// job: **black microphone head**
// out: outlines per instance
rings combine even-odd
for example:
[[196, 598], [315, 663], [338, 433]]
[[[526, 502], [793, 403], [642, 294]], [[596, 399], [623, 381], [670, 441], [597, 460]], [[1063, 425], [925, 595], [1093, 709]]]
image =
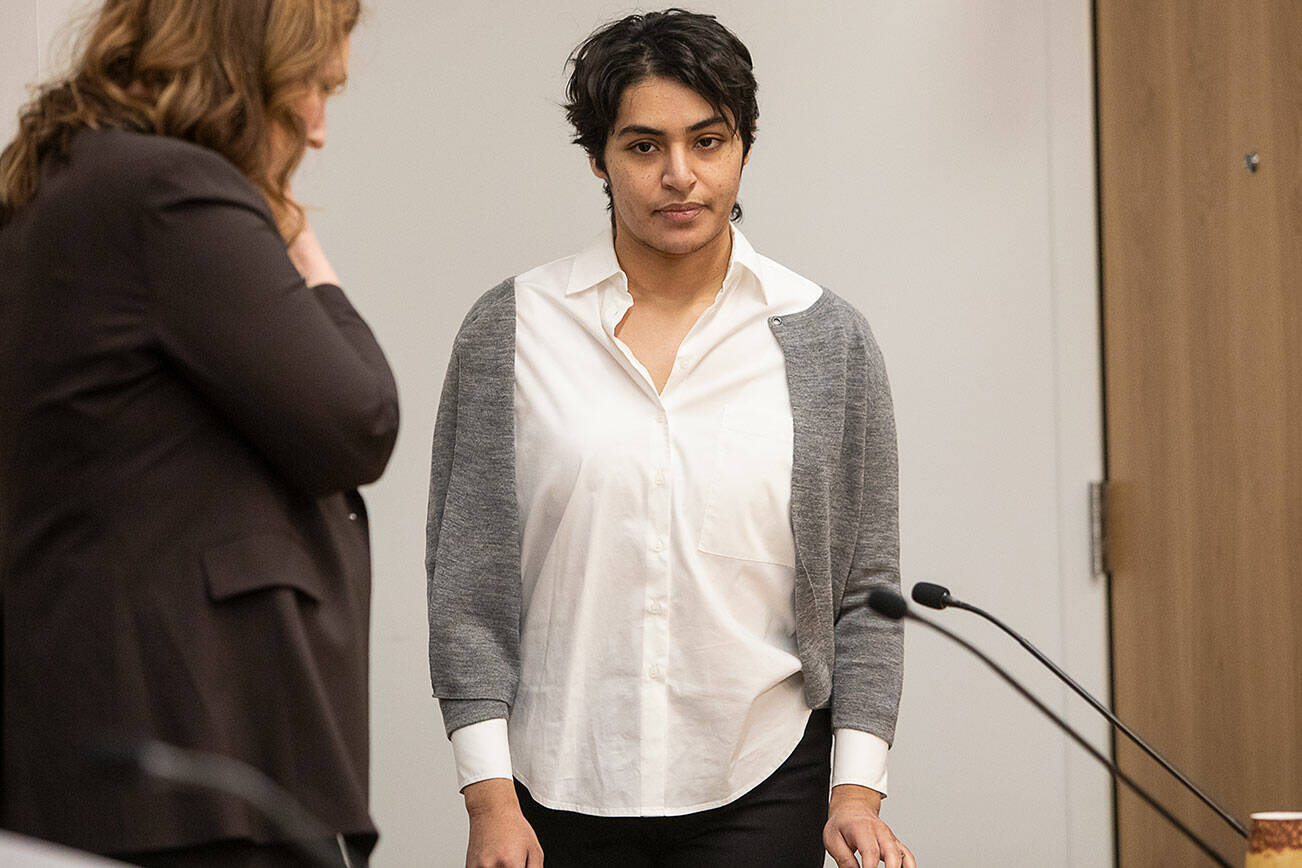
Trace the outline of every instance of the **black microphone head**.
[[122, 733], [105, 731], [96, 734], [84, 744], [84, 758], [99, 767], [99, 771], [138, 772], [140, 765], [140, 757], [142, 745], [139, 739], [131, 738]]
[[882, 589], [875, 589], [869, 594], [868, 604], [875, 612], [893, 620], [898, 620], [904, 617], [907, 612], [907, 604], [904, 598], [893, 591]]
[[939, 610], [948, 607], [951, 602], [951, 596], [949, 590], [941, 585], [925, 582], [919, 582], [914, 585], [911, 594], [914, 601], [927, 607]]

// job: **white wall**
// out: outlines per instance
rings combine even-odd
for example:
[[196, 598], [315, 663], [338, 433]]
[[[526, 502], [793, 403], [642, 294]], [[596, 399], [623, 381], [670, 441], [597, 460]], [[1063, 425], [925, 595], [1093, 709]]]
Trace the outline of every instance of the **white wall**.
[[[885, 352], [895, 391], [900, 436], [903, 564], [906, 584], [930, 579], [1001, 615], [1105, 697], [1107, 672], [1104, 587], [1088, 575], [1086, 484], [1101, 475], [1090, 8], [1088, 0], [880, 0], [793, 5], [779, 0], [704, 0], [693, 7], [720, 15], [751, 47], [761, 88], [760, 132], [742, 188], [746, 233], [758, 249], [842, 293], [867, 312]], [[390, 470], [371, 490], [375, 560], [373, 639], [373, 809], [383, 834], [375, 868], [461, 866], [466, 826], [425, 667], [423, 532], [428, 444], [451, 336], [472, 299], [499, 279], [573, 250], [603, 225], [603, 198], [559, 111], [567, 52], [591, 30], [629, 7], [599, 0], [566, 0], [522, 16], [522, 4], [485, 0], [375, 2], [356, 39], [349, 91], [330, 106], [330, 146], [309, 159], [295, 188], [316, 210], [312, 218], [349, 290], [388, 351], [402, 391], [404, 425]], [[1111, 864], [1110, 791], [1106, 775], [978, 664], [921, 627], [909, 627], [904, 700], [885, 815], [926, 866], [1103, 866]], [[0, 0], [0, 137], [12, 135], [12, 111], [70, 0]], [[954, 610], [936, 616], [989, 650], [1104, 745], [1101, 726], [992, 628]]]

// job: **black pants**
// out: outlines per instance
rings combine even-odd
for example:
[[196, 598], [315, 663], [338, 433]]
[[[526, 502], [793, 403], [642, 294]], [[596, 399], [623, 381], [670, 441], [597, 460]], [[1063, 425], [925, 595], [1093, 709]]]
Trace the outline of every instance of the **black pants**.
[[516, 787], [525, 817], [534, 828], [543, 849], [546, 868], [725, 868], [736, 865], [751, 868], [820, 868], [825, 862], [821, 834], [826, 821], [830, 773], [831, 731], [829, 711], [813, 711], [803, 737], [789, 758], [766, 780], [734, 802], [715, 809], [676, 817], [602, 817], [549, 809], [536, 803], [517, 780]]

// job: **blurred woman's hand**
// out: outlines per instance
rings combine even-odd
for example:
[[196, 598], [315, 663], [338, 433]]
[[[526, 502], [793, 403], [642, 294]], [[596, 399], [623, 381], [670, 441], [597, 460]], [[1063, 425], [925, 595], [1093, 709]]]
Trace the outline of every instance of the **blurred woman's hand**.
[[[304, 213], [302, 228], [298, 235], [288, 244], [287, 251], [292, 263], [309, 286], [324, 284], [339, 285], [339, 278], [328, 260], [308, 219]], [[286, 188], [286, 195], [293, 200], [292, 190]]]

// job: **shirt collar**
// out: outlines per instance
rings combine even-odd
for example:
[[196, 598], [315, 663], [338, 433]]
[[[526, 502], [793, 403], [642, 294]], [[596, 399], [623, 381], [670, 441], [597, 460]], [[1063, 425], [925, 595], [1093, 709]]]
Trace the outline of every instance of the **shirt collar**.
[[[610, 230], [606, 229], [594, 239], [575, 257], [565, 292], [567, 296], [577, 294], [600, 285], [616, 275], [622, 274], [613, 246], [613, 238]], [[727, 275], [724, 282], [725, 287], [735, 280], [738, 266], [753, 275], [762, 297], [768, 301], [761, 258], [737, 227], [732, 226], [732, 247]]]
[[613, 276], [622, 273], [613, 247], [612, 231], [608, 228], [597, 236], [575, 257], [566, 289], [566, 296], [573, 295], [598, 286]]
[[737, 279], [736, 274], [739, 267], [749, 272], [754, 278], [762, 299], [767, 304], [770, 300], [765, 281], [765, 272], [761, 258], [741, 232], [736, 226], [732, 227], [733, 239], [731, 255], [725, 286], [732, 280]]

